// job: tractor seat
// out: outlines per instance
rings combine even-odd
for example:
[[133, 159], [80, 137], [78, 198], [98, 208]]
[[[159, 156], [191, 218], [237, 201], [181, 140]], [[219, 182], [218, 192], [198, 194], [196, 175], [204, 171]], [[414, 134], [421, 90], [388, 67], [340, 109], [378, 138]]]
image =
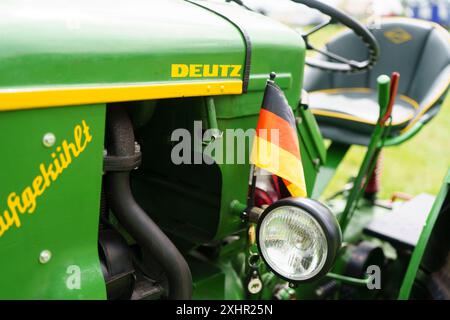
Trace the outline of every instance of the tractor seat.
[[[340, 89], [336, 89], [317, 91], [313, 92], [309, 97], [310, 105], [314, 107], [313, 112], [320, 123], [322, 128], [328, 125], [327, 133], [331, 136], [336, 136], [337, 132], [330, 134], [334, 127], [340, 128], [344, 127], [348, 130], [360, 133], [364, 135], [370, 135], [379, 117], [379, 107], [377, 101], [377, 92], [369, 88], [344, 88]], [[393, 131], [397, 132], [406, 127], [415, 114], [420, 105], [414, 100], [404, 95], [399, 95], [396, 100], [392, 114], [391, 132]]]
[[[396, 70], [401, 75], [397, 99], [393, 108], [390, 136], [398, 136], [409, 130], [418, 122], [426, 123], [438, 112], [450, 82], [450, 37], [448, 32], [438, 25], [417, 19], [395, 18], [383, 19], [379, 29], [372, 30], [380, 45], [381, 54], [378, 63], [370, 70], [356, 74], [346, 74], [330, 73], [310, 68], [306, 70], [304, 87], [309, 93], [309, 106], [315, 116], [324, 137], [340, 143], [348, 144], [367, 145], [379, 116], [379, 108], [376, 88], [378, 75], [390, 74]], [[345, 32], [327, 44], [327, 49], [348, 58], [359, 60], [366, 59], [366, 49], [359, 39], [351, 32]]]

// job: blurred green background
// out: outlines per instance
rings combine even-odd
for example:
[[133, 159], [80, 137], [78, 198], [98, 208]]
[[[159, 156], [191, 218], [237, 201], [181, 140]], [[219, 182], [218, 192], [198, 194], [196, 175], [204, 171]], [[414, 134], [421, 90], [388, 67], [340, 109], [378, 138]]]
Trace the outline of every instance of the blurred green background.
[[[389, 198], [394, 192], [401, 191], [412, 195], [416, 195], [424, 192], [434, 194], [438, 192], [446, 173], [450, 166], [450, 94], [446, 99], [438, 115], [413, 138], [399, 146], [387, 148], [383, 151], [383, 168], [381, 180], [382, 187], [380, 197]], [[350, 177], [356, 175], [365, 151], [365, 147], [353, 146], [344, 159], [331, 183], [325, 191], [324, 198], [341, 189]], [[317, 45], [323, 45], [338, 32], [342, 29], [336, 26], [330, 26], [314, 34], [311, 41]]]

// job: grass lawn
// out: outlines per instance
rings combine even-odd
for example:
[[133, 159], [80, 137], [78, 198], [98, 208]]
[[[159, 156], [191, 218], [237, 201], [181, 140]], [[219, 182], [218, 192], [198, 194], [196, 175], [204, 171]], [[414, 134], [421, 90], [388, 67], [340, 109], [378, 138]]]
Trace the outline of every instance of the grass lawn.
[[[450, 166], [450, 94], [443, 105], [438, 115], [412, 139], [399, 146], [386, 148], [384, 152], [381, 198], [391, 197], [393, 192], [400, 191], [413, 195], [419, 194], [424, 192], [433, 194], [437, 193], [441, 186], [445, 175]], [[325, 196], [330, 195], [341, 188], [350, 176], [355, 176], [364, 155], [365, 148], [353, 146], [348, 153], [332, 181], [325, 192]], [[339, 31], [338, 27], [331, 26], [318, 32], [311, 41], [317, 45], [324, 44], [331, 37]]]

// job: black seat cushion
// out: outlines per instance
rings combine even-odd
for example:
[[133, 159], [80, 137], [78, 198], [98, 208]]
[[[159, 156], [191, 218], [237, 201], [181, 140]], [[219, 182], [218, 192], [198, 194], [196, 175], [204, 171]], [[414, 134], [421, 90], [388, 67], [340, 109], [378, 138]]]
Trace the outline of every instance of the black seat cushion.
[[[379, 109], [376, 92], [369, 88], [339, 88], [337, 89], [322, 90], [311, 92], [309, 96], [309, 105], [319, 124], [322, 130], [323, 137], [339, 142], [366, 145], [379, 116]], [[407, 126], [409, 122], [415, 115], [420, 105], [414, 100], [404, 95], [399, 95], [397, 98], [393, 108], [391, 134], [396, 135], [399, 131]], [[332, 130], [332, 126], [345, 129], [342, 133], [337, 130]]]

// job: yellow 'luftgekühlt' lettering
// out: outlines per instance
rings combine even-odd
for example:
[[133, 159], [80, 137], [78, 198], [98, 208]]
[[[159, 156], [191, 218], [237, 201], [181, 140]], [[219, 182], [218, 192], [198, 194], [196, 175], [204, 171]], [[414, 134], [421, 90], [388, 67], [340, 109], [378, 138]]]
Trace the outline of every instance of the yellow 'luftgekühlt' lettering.
[[81, 125], [74, 126], [74, 135], [72, 143], [64, 139], [60, 145], [56, 147], [56, 151], [51, 153], [52, 160], [50, 164], [42, 163], [39, 166], [39, 174], [32, 180], [31, 184], [25, 187], [20, 194], [12, 191], [7, 198], [7, 208], [0, 216], [0, 237], [13, 226], [20, 228], [22, 224], [20, 215], [27, 213], [32, 215], [35, 211], [37, 206], [37, 198], [43, 194], [59, 177], [70, 165], [86, 148], [93, 138], [89, 131], [90, 129], [83, 119]]

